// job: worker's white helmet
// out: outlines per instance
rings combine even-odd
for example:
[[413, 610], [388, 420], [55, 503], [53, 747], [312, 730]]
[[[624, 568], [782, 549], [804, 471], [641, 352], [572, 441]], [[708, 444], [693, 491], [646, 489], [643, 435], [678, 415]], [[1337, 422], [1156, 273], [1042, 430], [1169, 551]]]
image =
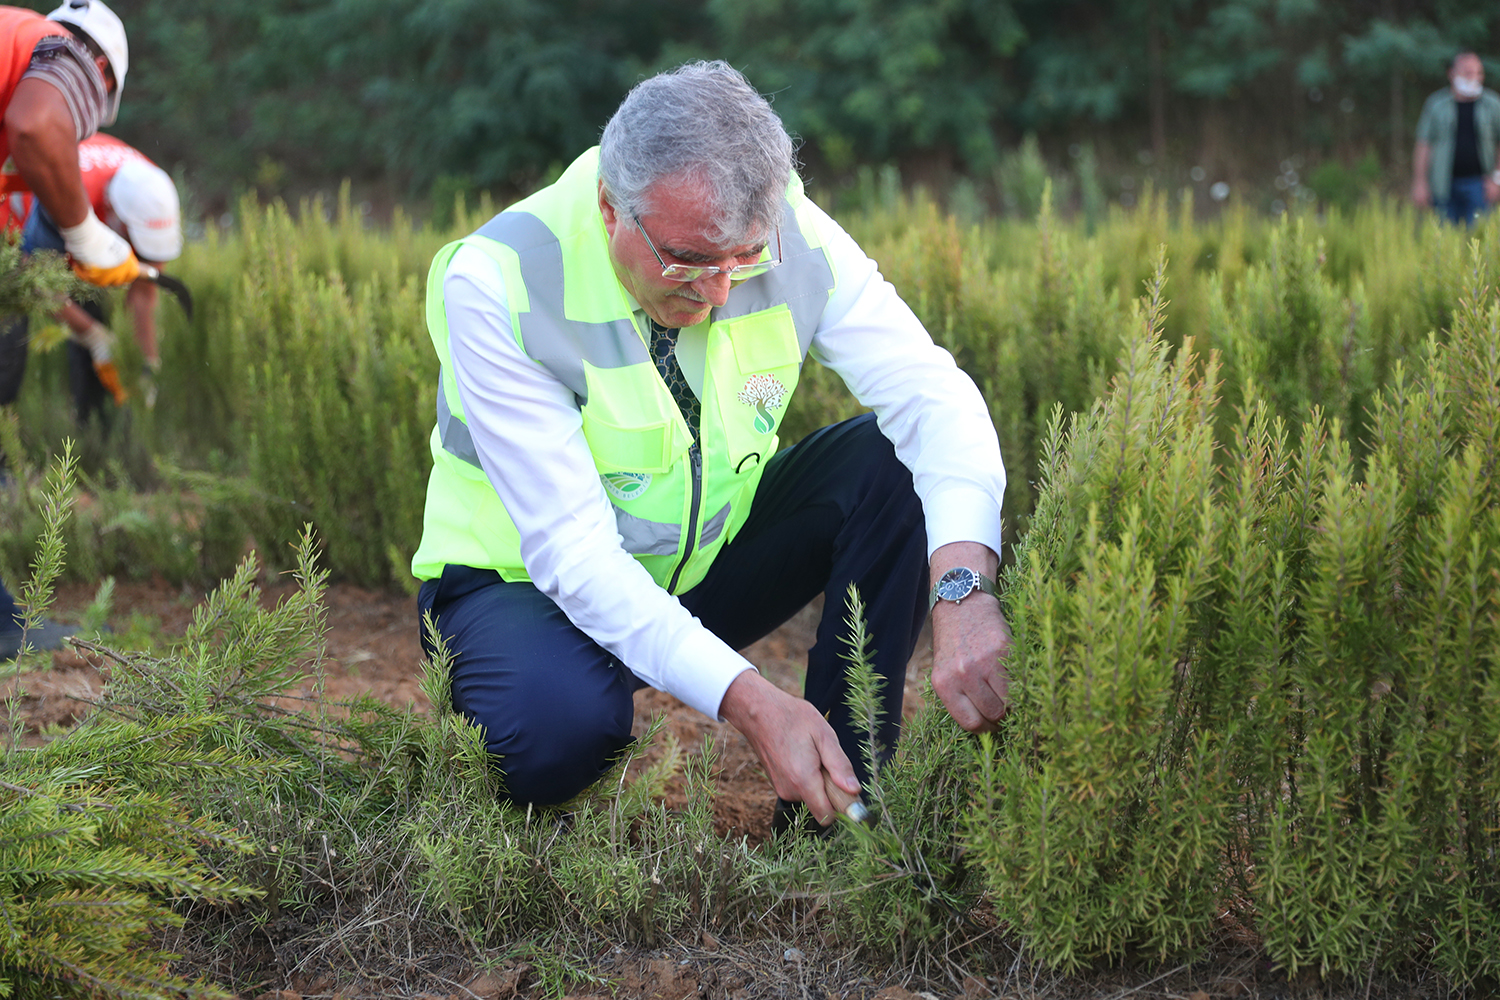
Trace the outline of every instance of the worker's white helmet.
[[128, 66], [128, 47], [124, 27], [118, 16], [100, 0], [66, 0], [63, 4], [47, 15], [48, 19], [77, 28], [88, 35], [102, 50], [114, 75], [116, 84], [108, 117], [102, 124], [112, 124], [117, 116]]
[[131, 157], [122, 163], [106, 188], [105, 195], [112, 213], [124, 226], [127, 239], [141, 259], [159, 263], [171, 261], [179, 257], [183, 247], [179, 197], [174, 183], [166, 172], [148, 161]]

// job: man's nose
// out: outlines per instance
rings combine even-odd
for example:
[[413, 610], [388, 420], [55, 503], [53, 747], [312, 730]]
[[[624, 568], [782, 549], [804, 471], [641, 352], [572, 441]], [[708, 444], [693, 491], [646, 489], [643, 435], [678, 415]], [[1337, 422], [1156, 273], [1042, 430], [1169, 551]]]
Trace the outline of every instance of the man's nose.
[[726, 302], [731, 283], [729, 275], [723, 272], [711, 275], [707, 275], [691, 283], [695, 291], [715, 307], [722, 307]]

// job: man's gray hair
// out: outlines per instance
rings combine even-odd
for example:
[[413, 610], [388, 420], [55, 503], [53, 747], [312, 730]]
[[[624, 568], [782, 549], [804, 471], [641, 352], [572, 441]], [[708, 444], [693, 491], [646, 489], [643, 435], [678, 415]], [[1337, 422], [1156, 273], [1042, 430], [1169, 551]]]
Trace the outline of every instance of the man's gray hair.
[[635, 85], [605, 127], [601, 140], [599, 174], [610, 202], [618, 212], [635, 217], [650, 212], [649, 188], [660, 179], [676, 177], [680, 183], [696, 185], [713, 210], [714, 230], [705, 235], [721, 249], [765, 240], [780, 221], [782, 200], [794, 166], [794, 146], [779, 117], [739, 71], [722, 61], [699, 61], [658, 75]]

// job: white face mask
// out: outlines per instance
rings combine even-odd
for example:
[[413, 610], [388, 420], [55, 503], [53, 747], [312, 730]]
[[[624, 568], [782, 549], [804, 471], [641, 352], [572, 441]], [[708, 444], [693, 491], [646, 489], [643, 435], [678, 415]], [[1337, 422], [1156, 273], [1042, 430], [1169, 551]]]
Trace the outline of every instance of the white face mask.
[[1458, 96], [1466, 98], [1477, 98], [1482, 93], [1483, 87], [1481, 81], [1468, 77], [1455, 77], [1453, 83], [1454, 90]]

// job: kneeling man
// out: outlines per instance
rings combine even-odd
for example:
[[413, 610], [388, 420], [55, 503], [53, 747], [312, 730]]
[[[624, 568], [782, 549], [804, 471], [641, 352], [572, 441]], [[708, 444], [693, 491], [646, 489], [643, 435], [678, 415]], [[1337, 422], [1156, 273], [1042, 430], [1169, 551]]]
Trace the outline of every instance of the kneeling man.
[[[850, 236], [804, 196], [788, 134], [768, 103], [727, 63], [690, 64], [638, 84], [606, 126], [599, 146], [581, 155], [558, 180], [439, 252], [429, 273], [427, 318], [442, 368], [422, 542], [413, 560], [421, 612], [432, 612], [452, 656], [453, 705], [482, 728], [514, 802], [563, 803], [596, 780], [630, 739], [634, 691], [648, 684], [736, 727], [756, 750], [782, 804], [802, 802], [820, 823], [832, 822], [836, 801], [861, 789], [860, 730], [845, 706], [846, 590], [852, 581], [864, 597], [884, 693], [883, 746], [896, 744], [905, 668], [930, 608], [934, 632], [934, 686], [948, 710], [966, 730], [991, 729], [1007, 710], [1009, 633], [994, 592], [1005, 478], [994, 428], [976, 385], [932, 339]], [[777, 430], [808, 356], [834, 370], [871, 414], [826, 428], [779, 452]], [[777, 627], [821, 592], [826, 607], [809, 660], [804, 699], [780, 691], [736, 652]]]

